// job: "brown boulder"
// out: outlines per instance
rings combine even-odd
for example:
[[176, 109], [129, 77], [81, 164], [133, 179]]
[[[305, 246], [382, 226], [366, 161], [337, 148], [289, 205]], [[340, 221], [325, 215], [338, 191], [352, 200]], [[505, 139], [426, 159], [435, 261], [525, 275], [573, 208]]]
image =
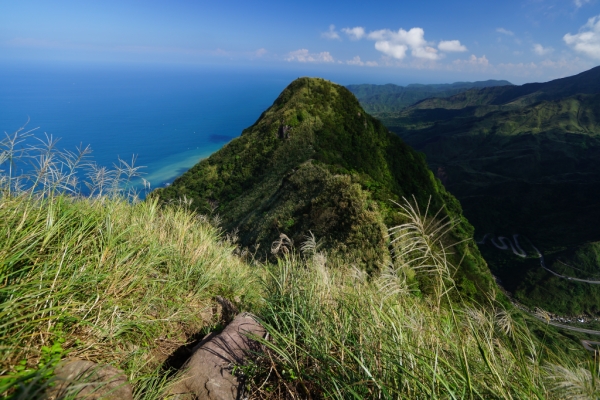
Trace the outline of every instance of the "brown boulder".
[[248, 313], [242, 313], [233, 319], [221, 333], [205, 339], [195, 350], [189, 360], [185, 363], [183, 372], [179, 377], [179, 381], [169, 390], [168, 394], [170, 399], [232, 400], [237, 399], [240, 391], [240, 381], [232, 374], [233, 366], [238, 365], [243, 365], [251, 350], [257, 348], [257, 343], [247, 336], [264, 337], [266, 332], [254, 316]]
[[69, 359], [61, 362], [55, 370], [55, 376], [52, 381], [56, 384], [47, 391], [47, 399], [53, 399], [62, 398], [66, 396], [70, 398], [92, 400], [98, 399], [109, 400], [128, 400], [133, 399], [133, 394], [131, 385], [129, 384], [125, 375], [121, 370], [109, 365], [101, 365], [90, 361], [75, 359]]

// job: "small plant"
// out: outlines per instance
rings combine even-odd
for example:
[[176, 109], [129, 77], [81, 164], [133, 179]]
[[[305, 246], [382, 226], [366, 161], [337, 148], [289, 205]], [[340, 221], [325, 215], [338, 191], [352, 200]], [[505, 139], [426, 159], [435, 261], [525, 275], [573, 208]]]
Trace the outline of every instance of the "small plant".
[[49, 346], [42, 346], [40, 349], [40, 354], [36, 365], [28, 367], [28, 359], [21, 359], [14, 367], [14, 373], [0, 380], [0, 394], [11, 391], [13, 396], [23, 398], [24, 394], [35, 392], [40, 392], [51, 383], [48, 382], [53, 374], [53, 370], [68, 352], [62, 347], [66, 341], [62, 327], [59, 323], [52, 332], [54, 337], [53, 343]]

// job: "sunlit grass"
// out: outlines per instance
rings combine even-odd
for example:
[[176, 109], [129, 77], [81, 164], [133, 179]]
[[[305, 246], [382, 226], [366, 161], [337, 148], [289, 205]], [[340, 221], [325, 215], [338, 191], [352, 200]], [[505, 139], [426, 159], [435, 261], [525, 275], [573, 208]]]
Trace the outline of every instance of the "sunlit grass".
[[[139, 392], [161, 380], [157, 370], [168, 355], [199, 331], [219, 322], [212, 312], [212, 298], [219, 294], [243, 305], [253, 304], [259, 296], [250, 267], [234, 254], [235, 245], [222, 239], [222, 232], [207, 218], [196, 214], [179, 205], [159, 207], [158, 200], [139, 202], [126, 185], [137, 171], [130, 169], [104, 170], [103, 176], [87, 182], [88, 196], [82, 197], [79, 190], [86, 182], [75, 182], [77, 165], [66, 169], [64, 161], [68, 154], [54, 152], [54, 145], [42, 149], [28, 148], [28, 156], [42, 163], [27, 176], [14, 176], [11, 168], [5, 169], [0, 190], [0, 371], [0, 393], [15, 385], [30, 371], [35, 375], [49, 361], [44, 349], [53, 346], [59, 358], [66, 356], [112, 363], [126, 372]], [[4, 152], [14, 154], [13, 148], [22, 141], [17, 133], [3, 142]], [[18, 160], [13, 156], [5, 156], [4, 166], [14, 166]], [[61, 178], [56, 171], [70, 171]]]
[[[407, 201], [400, 209], [407, 222], [391, 230], [397, 260], [374, 279], [351, 267], [352, 260], [328, 260], [313, 250], [315, 239], [310, 237], [308, 246], [303, 246], [303, 256], [290, 252], [272, 266], [264, 283], [267, 307], [262, 311], [263, 322], [269, 331], [269, 338], [263, 342], [268, 351], [257, 360], [250, 389], [253, 398], [391, 398], [476, 398], [537, 399], [575, 397], [590, 399], [599, 396], [597, 361], [550, 346], [546, 341], [549, 327], [538, 324], [511, 307], [507, 308], [493, 300], [481, 305], [456, 300], [456, 289], [450, 275], [454, 267], [447, 264], [446, 252], [453, 246], [443, 243], [451, 221], [437, 221]], [[407, 270], [429, 276], [433, 289], [430, 295], [424, 296], [411, 285]], [[540, 327], [545, 330], [541, 335], [532, 332]]]
[[[353, 260], [331, 256], [321, 250], [319, 239], [310, 234], [297, 252], [292, 242], [283, 237], [271, 248], [279, 258], [275, 264], [264, 264], [238, 256], [244, 253], [235, 247], [235, 234], [224, 235], [215, 219], [199, 215], [186, 208], [186, 202], [160, 206], [157, 198], [143, 202], [111, 178], [129, 180], [136, 172], [127, 165], [88, 185], [88, 196], [82, 196], [75, 172], [59, 179], [49, 178], [46, 173], [57, 175], [63, 155], [51, 155], [45, 167], [26, 177], [13, 176], [11, 168], [3, 170], [0, 197], [0, 394], [20, 399], [38, 398], [51, 383], [53, 366], [64, 357], [77, 357], [118, 366], [129, 376], [137, 399], [160, 399], [172, 376], [161, 366], [167, 357], [194, 335], [214, 329], [219, 322], [212, 312], [214, 296], [224, 296], [242, 309], [257, 313], [270, 334], [263, 342], [266, 351], [238, 369], [246, 378], [249, 398], [523, 398], [598, 398], [598, 363], [547, 345], [546, 335], [516, 310], [490, 300], [488, 304], [463, 303], [457, 294], [447, 256], [453, 245], [446, 236], [453, 222], [436, 218], [436, 214], [407, 201], [398, 208], [406, 222], [390, 231], [391, 263], [371, 277], [354, 265]], [[14, 151], [19, 135], [5, 142], [5, 151]], [[15, 161], [15, 156], [4, 156], [3, 168]]]

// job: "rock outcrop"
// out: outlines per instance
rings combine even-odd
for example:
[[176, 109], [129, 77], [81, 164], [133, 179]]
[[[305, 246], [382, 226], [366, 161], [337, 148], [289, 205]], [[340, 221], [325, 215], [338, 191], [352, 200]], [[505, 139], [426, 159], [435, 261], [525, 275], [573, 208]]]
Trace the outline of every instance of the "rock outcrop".
[[69, 398], [91, 400], [99, 399], [108, 400], [133, 400], [132, 386], [128, 383], [126, 375], [120, 370], [110, 365], [102, 365], [91, 361], [76, 359], [67, 359], [59, 364], [55, 370], [54, 386], [49, 389], [47, 393], [47, 399]]
[[176, 384], [169, 389], [167, 398], [181, 400], [193, 400], [197, 399], [208, 400], [233, 400], [239, 398], [241, 381], [232, 373], [234, 365], [243, 365], [245, 360], [252, 352], [259, 349], [259, 345], [252, 337], [265, 337], [266, 331], [254, 316], [248, 313], [242, 313], [236, 317], [220, 334], [207, 336], [196, 348], [189, 360], [185, 364]]

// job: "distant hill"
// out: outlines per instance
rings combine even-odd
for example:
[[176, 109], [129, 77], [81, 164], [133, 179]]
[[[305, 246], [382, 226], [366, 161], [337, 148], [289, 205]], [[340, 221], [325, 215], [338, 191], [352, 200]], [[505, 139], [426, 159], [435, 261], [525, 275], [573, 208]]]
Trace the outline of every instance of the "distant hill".
[[462, 215], [460, 204], [434, 178], [423, 157], [363, 110], [354, 96], [345, 88], [321, 79], [301, 78], [291, 83], [253, 125], [212, 156], [196, 165], [166, 188], [153, 192], [165, 202], [186, 197], [193, 207], [205, 213], [212, 209], [222, 217], [224, 227], [231, 232], [237, 229], [241, 244], [258, 250], [258, 254], [268, 255], [272, 244], [284, 234], [299, 245], [312, 233], [330, 251], [342, 253], [370, 272], [390, 262], [386, 228], [403, 222], [391, 200], [402, 201], [402, 197], [414, 198], [424, 210], [431, 197], [431, 210], [443, 209], [439, 217], [446, 215], [460, 222], [452, 232], [453, 240], [462, 241], [454, 250], [451, 261], [460, 266], [454, 278], [464, 295], [478, 298], [493, 287], [491, 276], [474, 243], [469, 238], [474, 230]]
[[[509, 236], [516, 233], [523, 235], [546, 254], [546, 265], [566, 276], [597, 280], [600, 273], [600, 160], [600, 66], [577, 75], [544, 83], [474, 89], [446, 98], [432, 98], [421, 101], [398, 113], [379, 114], [385, 125], [427, 156], [429, 166], [460, 201], [467, 217], [475, 225], [478, 238], [489, 232]], [[574, 282], [556, 277], [541, 269], [538, 259], [506, 258], [490, 245], [481, 248], [493, 271], [521, 301], [563, 313], [600, 312], [600, 286]]]
[[504, 80], [486, 80], [488, 81], [470, 82], [458, 82], [450, 84], [411, 84], [407, 86], [400, 86], [392, 84], [379, 85], [367, 84], [358, 84], [345, 86], [357, 97], [363, 107], [368, 113], [397, 112], [421, 100], [433, 97], [447, 97], [475, 88], [493, 87], [498, 86], [513, 85], [509, 82]]

